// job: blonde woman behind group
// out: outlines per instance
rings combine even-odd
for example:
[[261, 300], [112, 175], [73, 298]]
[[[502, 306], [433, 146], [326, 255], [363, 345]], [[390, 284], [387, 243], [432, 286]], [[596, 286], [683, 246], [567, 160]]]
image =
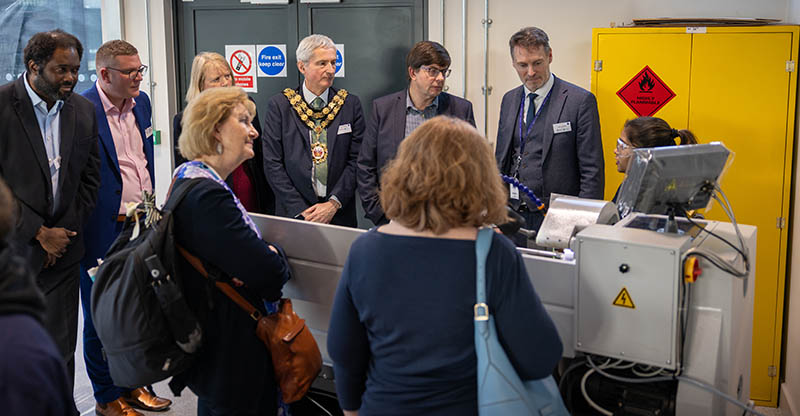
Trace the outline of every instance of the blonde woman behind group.
[[[478, 228], [485, 224], [505, 222], [507, 196], [489, 146], [474, 127], [459, 119], [440, 116], [425, 122], [401, 143], [396, 158], [389, 164], [381, 179], [380, 201], [390, 222], [364, 234], [353, 243], [336, 293], [327, 340], [328, 351], [333, 361], [339, 402], [346, 415], [368, 415], [390, 413], [394, 415], [477, 415], [477, 362], [474, 344], [473, 307], [476, 301], [476, 275], [475, 242]], [[541, 378], [551, 374], [562, 353], [562, 345], [553, 323], [532, 286], [520, 255], [511, 241], [499, 234], [494, 234], [486, 266], [488, 304], [497, 324], [500, 339], [520, 377], [525, 380]]]
[[[261, 127], [257, 112], [254, 108], [253, 125], [258, 134], [254, 142], [254, 157], [248, 160], [231, 173], [230, 177], [224, 178], [248, 211], [266, 214], [274, 214], [275, 196], [265, 177], [263, 166], [263, 152], [261, 134]], [[189, 84], [185, 99], [187, 105], [203, 91], [212, 88], [234, 86], [233, 72], [223, 56], [215, 52], [202, 52], [193, 59]], [[181, 154], [177, 145], [182, 129], [183, 112], [178, 112], [173, 119], [173, 139], [176, 144], [174, 151], [176, 167], [187, 161]], [[256, 103], [250, 98], [250, 102]]]

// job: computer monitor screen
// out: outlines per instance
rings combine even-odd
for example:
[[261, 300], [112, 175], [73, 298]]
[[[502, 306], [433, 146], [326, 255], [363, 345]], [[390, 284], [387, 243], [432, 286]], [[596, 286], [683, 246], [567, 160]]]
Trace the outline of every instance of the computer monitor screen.
[[641, 212], [651, 214], [666, 214], [670, 207], [680, 207], [689, 210], [705, 208], [710, 201], [713, 189], [710, 185], [717, 183], [726, 166], [730, 153], [720, 142], [705, 144], [634, 149], [627, 173], [619, 192], [617, 203], [621, 218], [633, 212]]

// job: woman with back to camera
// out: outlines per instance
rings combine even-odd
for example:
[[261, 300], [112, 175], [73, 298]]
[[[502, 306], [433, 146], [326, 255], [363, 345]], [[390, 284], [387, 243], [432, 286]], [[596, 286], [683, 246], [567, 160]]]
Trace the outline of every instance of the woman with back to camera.
[[[382, 175], [380, 201], [390, 222], [365, 233], [353, 243], [335, 296], [328, 336], [328, 351], [333, 361], [339, 402], [346, 415], [394, 414], [457, 415], [477, 414], [477, 361], [474, 343], [473, 307], [476, 301], [476, 271], [475, 244], [478, 228], [485, 224], [506, 222], [507, 195], [489, 146], [474, 127], [458, 119], [440, 116], [424, 123], [402, 142], [397, 155]], [[533, 288], [520, 255], [511, 241], [495, 233], [486, 264], [488, 305], [495, 317], [500, 340], [522, 380], [537, 379], [550, 375], [562, 353], [562, 346], [554, 325]]]
[[[254, 119], [253, 123], [258, 135], [254, 141], [254, 157], [248, 160], [232, 172], [226, 181], [248, 211], [266, 214], [274, 214], [275, 197], [265, 177], [263, 166], [263, 151], [261, 141], [261, 127], [258, 116], [257, 110], [254, 110]], [[202, 52], [193, 59], [188, 89], [185, 99], [187, 105], [204, 90], [211, 88], [234, 86], [233, 73], [224, 57], [215, 52]], [[183, 112], [178, 112], [173, 119], [173, 139], [177, 144], [182, 130], [182, 122]], [[187, 161], [176, 146], [174, 150], [176, 167]]]
[[[192, 100], [183, 115], [184, 128], [179, 140], [180, 151], [189, 161], [176, 168], [173, 188], [191, 178], [202, 178], [186, 195], [174, 211], [175, 242], [203, 261], [206, 267], [218, 270], [244, 284], [236, 289], [264, 314], [268, 314], [262, 300], [275, 303], [280, 299], [282, 287], [288, 277], [288, 266], [275, 248], [262, 240], [259, 231], [236, 196], [223, 179], [246, 160], [254, 156], [253, 143], [258, 134], [251, 123], [255, 112], [254, 105], [240, 87], [225, 87], [206, 90]], [[276, 415], [278, 406], [277, 385], [269, 352], [255, 334], [255, 323], [247, 314], [181, 257], [178, 268], [183, 277], [184, 293], [190, 307], [196, 314], [203, 328], [203, 347], [193, 367], [172, 379], [171, 387], [181, 388], [186, 384], [198, 397], [198, 415]]]
[[[692, 132], [686, 129], [677, 130], [672, 128], [667, 122], [660, 118], [654, 117], [638, 117], [638, 118], [626, 121], [618, 139], [614, 153], [618, 172], [626, 174], [634, 149], [669, 146], [676, 145], [675, 138], [679, 139], [678, 145], [697, 144], [696, 138]], [[616, 203], [621, 184], [611, 201]]]

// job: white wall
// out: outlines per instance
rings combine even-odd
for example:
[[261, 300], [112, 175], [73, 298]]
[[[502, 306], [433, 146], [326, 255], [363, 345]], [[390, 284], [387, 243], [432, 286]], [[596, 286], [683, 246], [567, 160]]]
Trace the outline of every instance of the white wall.
[[124, 39], [138, 48], [141, 61], [149, 67], [148, 73], [141, 85], [141, 89], [149, 94], [152, 102], [154, 132], [159, 130], [162, 142], [154, 147], [155, 171], [156, 179], [155, 184], [157, 201], [163, 202], [171, 179], [172, 149], [171, 143], [172, 117], [177, 111], [176, 75], [174, 60], [173, 22], [171, 1], [148, 0], [148, 4], [140, 0], [121, 0], [122, 4], [123, 27]]

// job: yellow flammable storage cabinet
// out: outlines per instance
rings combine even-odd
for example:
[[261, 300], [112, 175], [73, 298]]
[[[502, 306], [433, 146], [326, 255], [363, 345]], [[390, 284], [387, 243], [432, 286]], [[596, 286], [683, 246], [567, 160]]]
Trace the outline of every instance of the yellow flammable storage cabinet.
[[[756, 287], [751, 370], [751, 398], [760, 405], [777, 406], [783, 318], [792, 167], [798, 43], [798, 26], [764, 26], [759, 27], [723, 27], [617, 28], [593, 30], [593, 54], [592, 91], [598, 99], [605, 157], [606, 199], [612, 198], [624, 175], [616, 171], [614, 149], [624, 122], [640, 115], [651, 115], [665, 119], [674, 129], [692, 129], [700, 142], [721, 141], [736, 154], [721, 184], [729, 198], [738, 222], [757, 226]], [[705, 216], [710, 219], [727, 220], [719, 206], [713, 206]]]

